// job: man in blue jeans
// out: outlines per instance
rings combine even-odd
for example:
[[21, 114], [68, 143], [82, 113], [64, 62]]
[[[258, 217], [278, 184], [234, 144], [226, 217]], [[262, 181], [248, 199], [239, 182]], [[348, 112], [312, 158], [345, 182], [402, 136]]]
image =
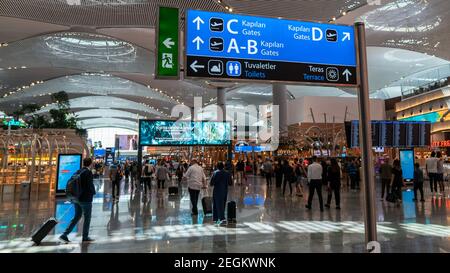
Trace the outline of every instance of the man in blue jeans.
[[65, 243], [69, 243], [70, 241], [67, 236], [73, 229], [81, 218], [82, 214], [84, 216], [84, 220], [82, 238], [83, 243], [91, 242], [95, 240], [89, 237], [89, 232], [91, 217], [92, 205], [93, 197], [95, 194], [95, 188], [93, 182], [93, 176], [91, 171], [89, 168], [92, 163], [92, 158], [85, 158], [83, 161], [83, 167], [81, 170], [80, 178], [81, 182], [81, 194], [78, 200], [73, 202], [75, 209], [75, 215], [67, 228], [64, 233], [58, 238]]

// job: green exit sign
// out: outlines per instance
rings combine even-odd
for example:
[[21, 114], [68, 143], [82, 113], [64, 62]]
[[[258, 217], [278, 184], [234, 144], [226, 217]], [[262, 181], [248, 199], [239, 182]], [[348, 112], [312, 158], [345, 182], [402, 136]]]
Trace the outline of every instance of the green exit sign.
[[179, 79], [179, 12], [178, 8], [164, 7], [159, 7], [158, 12], [156, 32], [156, 57], [155, 78], [166, 78]]

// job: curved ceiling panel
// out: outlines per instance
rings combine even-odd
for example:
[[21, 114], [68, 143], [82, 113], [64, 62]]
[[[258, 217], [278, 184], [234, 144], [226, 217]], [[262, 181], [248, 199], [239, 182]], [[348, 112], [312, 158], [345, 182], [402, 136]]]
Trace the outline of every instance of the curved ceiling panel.
[[396, 0], [378, 7], [374, 10], [363, 15], [358, 19], [365, 22], [367, 27], [367, 39], [369, 45], [400, 48], [435, 55], [445, 59], [450, 60], [450, 35], [448, 35], [448, 27], [450, 23], [450, 1], [446, 0], [435, 0], [431, 1], [417, 0]]
[[70, 94], [78, 94], [76, 93], [107, 96], [127, 95], [131, 96], [140, 97], [144, 99], [156, 100], [174, 104], [179, 103], [175, 100], [155, 90], [129, 80], [114, 76], [110, 74], [84, 73], [85, 74], [67, 76], [54, 79], [45, 82], [41, 84], [33, 85], [22, 92], [18, 92], [3, 98], [1, 101], [2, 103], [19, 99], [31, 99], [35, 97], [46, 95], [60, 91], [64, 91]]
[[136, 120], [146, 118], [143, 116], [122, 110], [112, 109], [91, 109], [87, 110], [84, 110], [76, 112], [75, 113], [76, 116], [81, 120], [95, 118], [116, 118], [125, 119]]
[[138, 127], [138, 122], [114, 118], [92, 118], [94, 119], [90, 119], [79, 121], [78, 124], [79, 126], [85, 129], [95, 128], [108, 127], [122, 128], [137, 131]]
[[[121, 98], [102, 96], [87, 96], [83, 97], [75, 98], [69, 100], [70, 106], [74, 111], [87, 108], [90, 109], [128, 109], [158, 116], [168, 117], [168, 115], [159, 111], [148, 105], [143, 104]], [[56, 107], [53, 103], [41, 108], [37, 113], [45, 113]]]
[[9, 46], [0, 48], [0, 67], [7, 67], [16, 66], [19, 64], [30, 68], [37, 67], [76, 69], [89, 72], [110, 71], [126, 71], [132, 73], [141, 73], [150, 75], [153, 68], [153, 54], [149, 51], [127, 42], [106, 36], [97, 34], [81, 32], [60, 32], [31, 38], [9, 44]]

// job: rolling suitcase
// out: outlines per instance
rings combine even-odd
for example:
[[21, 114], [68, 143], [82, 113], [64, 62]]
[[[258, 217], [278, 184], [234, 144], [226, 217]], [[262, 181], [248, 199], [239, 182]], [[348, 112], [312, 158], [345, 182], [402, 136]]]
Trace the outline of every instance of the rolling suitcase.
[[41, 242], [50, 232], [56, 225], [58, 223], [56, 219], [52, 217], [45, 221], [42, 226], [33, 233], [31, 239], [32, 237], [32, 241], [37, 245], [39, 245]]
[[227, 204], [227, 219], [228, 223], [235, 223], [236, 221], [236, 202], [234, 201], [229, 201]]

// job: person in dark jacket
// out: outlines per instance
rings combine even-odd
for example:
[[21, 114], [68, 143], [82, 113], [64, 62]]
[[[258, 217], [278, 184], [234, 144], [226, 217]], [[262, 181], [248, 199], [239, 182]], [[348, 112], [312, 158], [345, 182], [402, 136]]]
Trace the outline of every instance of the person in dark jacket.
[[83, 168], [79, 170], [80, 174], [81, 186], [81, 194], [77, 201], [73, 202], [75, 210], [75, 214], [68, 227], [59, 238], [59, 239], [65, 243], [69, 243], [68, 235], [73, 229], [81, 218], [82, 214], [84, 216], [84, 220], [82, 238], [82, 242], [90, 242], [95, 241], [89, 237], [89, 232], [91, 217], [92, 205], [93, 197], [96, 193], [95, 191], [95, 187], [93, 183], [93, 176], [91, 171], [89, 168], [92, 163], [92, 158], [85, 158], [83, 161]]
[[283, 182], [283, 197], [285, 194], [286, 184], [288, 184], [290, 189], [290, 195], [292, 195], [292, 187], [291, 183], [295, 181], [293, 181], [294, 177], [294, 171], [292, 167], [287, 160], [285, 160], [283, 161], [282, 172], [284, 177]]
[[217, 166], [217, 169], [212, 176], [210, 183], [210, 185], [214, 187], [213, 190], [213, 221], [217, 222], [217, 220], [221, 222], [225, 220], [225, 207], [227, 199], [228, 190], [228, 186], [232, 185], [232, 178], [229, 172], [224, 170], [224, 164], [220, 161]]
[[347, 172], [350, 178], [350, 185], [352, 190], [356, 189], [357, 179], [357, 174], [358, 170], [356, 166], [355, 160], [353, 160], [348, 164], [347, 168]]
[[332, 193], [334, 192], [335, 197], [336, 209], [340, 209], [340, 193], [341, 183], [340, 168], [335, 158], [331, 158], [331, 164], [328, 168], [327, 174], [328, 186], [328, 193], [327, 204], [324, 206], [330, 209], [330, 205], [332, 197]]
[[282, 161], [280, 160], [278, 160], [277, 164], [276, 164], [274, 169], [276, 181], [276, 188], [281, 188], [282, 184], [283, 173], [282, 170]]
[[400, 203], [402, 199], [402, 188], [404, 183], [403, 180], [402, 170], [400, 164], [400, 162], [397, 158], [393, 163], [393, 168], [392, 172], [393, 174], [393, 178], [391, 188], [391, 192], [395, 194], [396, 198], [398, 201], [398, 203]]
[[423, 172], [420, 168], [420, 167], [419, 163], [415, 163], [414, 176], [414, 197], [413, 201], [417, 201], [417, 190], [419, 190], [420, 191], [421, 199], [420, 201], [422, 202], [426, 201], [424, 200], [423, 185], [424, 177]]

